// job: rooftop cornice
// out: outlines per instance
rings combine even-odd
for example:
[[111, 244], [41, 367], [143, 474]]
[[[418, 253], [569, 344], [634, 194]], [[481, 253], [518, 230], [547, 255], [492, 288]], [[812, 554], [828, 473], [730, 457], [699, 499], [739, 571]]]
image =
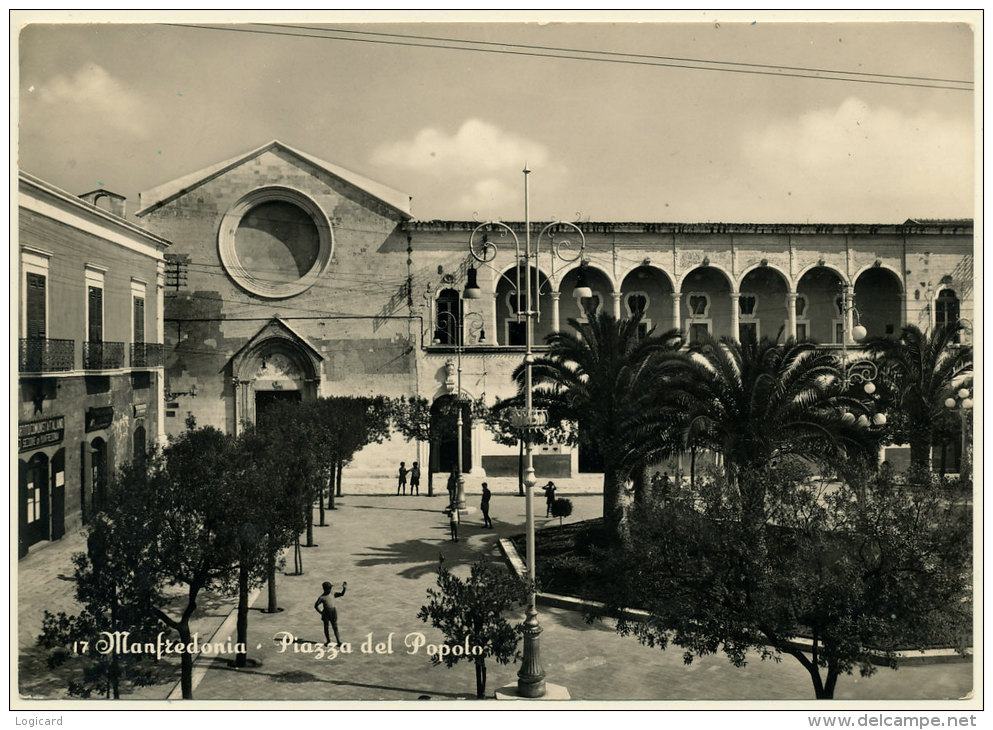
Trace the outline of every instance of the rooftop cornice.
[[[651, 234], [740, 234], [811, 235], [821, 234], [842, 235], [874, 235], [935, 234], [973, 235], [973, 225], [971, 221], [930, 222], [922, 221], [897, 224], [851, 224], [727, 223], [619, 222], [579, 222], [575, 224], [586, 234], [642, 233]], [[413, 232], [468, 232], [480, 225], [481, 221], [432, 220], [428, 221], [412, 220], [403, 224], [406, 230]], [[526, 227], [523, 221], [500, 221], [515, 231], [523, 232]], [[531, 232], [539, 232], [549, 221], [537, 222], [531, 221]]]
[[23, 171], [19, 171], [19, 179], [20, 193], [34, 196], [36, 200], [45, 199], [57, 205], [60, 209], [71, 212], [90, 220], [98, 221], [100, 225], [116, 228], [119, 232], [144, 239], [145, 243], [155, 246], [162, 250], [172, 245], [170, 241], [117, 215], [106, 211], [42, 179]]

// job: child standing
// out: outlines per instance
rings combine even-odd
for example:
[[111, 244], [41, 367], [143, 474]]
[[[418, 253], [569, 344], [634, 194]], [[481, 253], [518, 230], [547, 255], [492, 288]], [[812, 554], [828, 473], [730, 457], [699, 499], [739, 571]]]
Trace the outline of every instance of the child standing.
[[323, 593], [318, 598], [314, 605], [315, 609], [321, 614], [322, 618], [325, 637], [328, 645], [332, 643], [330, 639], [329, 627], [333, 630], [337, 644], [341, 645], [337, 624], [337, 611], [332, 599], [344, 596], [347, 588], [347, 582], [343, 582], [341, 592], [332, 594], [333, 584], [325, 581], [322, 585]]
[[458, 509], [454, 505], [445, 510], [448, 512], [451, 537], [451, 542], [459, 542], [458, 533], [458, 527], [460, 522]]
[[397, 495], [406, 494], [407, 474], [408, 470], [406, 469], [405, 462], [401, 462], [398, 471], [398, 478]]
[[415, 492], [419, 495], [420, 471], [418, 462], [414, 462], [410, 471], [410, 494], [414, 496]]

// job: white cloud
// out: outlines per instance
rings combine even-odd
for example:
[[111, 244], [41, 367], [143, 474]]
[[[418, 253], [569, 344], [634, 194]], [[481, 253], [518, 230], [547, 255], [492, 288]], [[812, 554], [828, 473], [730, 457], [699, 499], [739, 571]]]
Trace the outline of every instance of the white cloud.
[[137, 94], [98, 65], [91, 65], [76, 71], [72, 76], [58, 75], [48, 80], [37, 83], [22, 94], [22, 102], [26, 112], [43, 115], [47, 118], [54, 116], [66, 123], [78, 127], [89, 125], [113, 129], [139, 138], [148, 134], [145, 106]]
[[476, 174], [499, 171], [522, 166], [526, 160], [531, 165], [542, 166], [548, 164], [549, 152], [543, 145], [504, 131], [493, 125], [478, 119], [467, 119], [455, 133], [450, 135], [433, 128], [422, 129], [411, 140], [383, 144], [373, 152], [373, 163], [381, 165], [412, 169], [436, 175], [444, 175], [472, 170]]
[[385, 168], [384, 174], [393, 178], [407, 172], [409, 184], [418, 190], [417, 201], [433, 215], [452, 217], [521, 217], [523, 201], [522, 171], [525, 163], [540, 176], [542, 195], [546, 197], [563, 185], [566, 179], [565, 167], [553, 161], [550, 150], [544, 145], [507, 131], [480, 119], [473, 118], [465, 120], [453, 134], [433, 128], [422, 129], [409, 139], [380, 145], [372, 154], [372, 163]]
[[928, 110], [906, 113], [883, 106], [872, 106], [852, 96], [835, 108], [813, 110], [789, 121], [773, 122], [760, 129], [745, 130], [741, 138], [750, 178], [743, 182], [774, 195], [788, 194], [801, 215], [824, 209], [847, 210], [882, 221], [897, 217], [963, 215], [971, 210], [973, 183], [972, 129], [969, 121]]

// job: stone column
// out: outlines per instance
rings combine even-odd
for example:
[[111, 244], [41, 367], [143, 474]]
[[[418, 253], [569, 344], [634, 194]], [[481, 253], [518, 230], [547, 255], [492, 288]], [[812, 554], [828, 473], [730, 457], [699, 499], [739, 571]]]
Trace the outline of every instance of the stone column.
[[853, 344], [854, 340], [852, 336], [853, 322], [853, 309], [852, 305], [853, 291], [851, 286], [845, 286], [843, 290], [842, 304], [843, 314], [843, 326], [845, 330], [843, 335], [847, 344]]
[[670, 295], [672, 303], [672, 329], [681, 329], [681, 314], [680, 310], [681, 300], [681, 294], [677, 292], [672, 292]]
[[501, 341], [504, 333], [498, 331], [497, 327], [498, 323], [497, 308], [497, 294], [494, 290], [491, 300], [490, 325], [490, 330], [492, 333], [492, 338], [491, 340], [494, 345], [507, 344], [507, 343]]
[[[740, 318], [739, 301], [740, 293], [736, 291], [732, 291], [730, 294], [731, 314], [731, 336], [735, 341], [739, 340], [740, 334], [739, 330]], [[712, 333], [716, 336], [716, 333]]]
[[621, 319], [621, 306], [622, 292], [612, 292], [613, 304], [613, 313], [615, 318], [619, 320]]
[[240, 435], [242, 431], [242, 427], [241, 422], [244, 416], [244, 412], [241, 402], [243, 388], [243, 384], [238, 377], [232, 377], [233, 401], [233, 407], [234, 427], [235, 435]]
[[552, 332], [560, 332], [560, 311], [559, 304], [561, 291], [554, 291], [550, 293], [552, 304]]
[[798, 296], [796, 292], [788, 292], [787, 297], [788, 319], [788, 330], [787, 334], [789, 338], [797, 339], [797, 327], [796, 304]]

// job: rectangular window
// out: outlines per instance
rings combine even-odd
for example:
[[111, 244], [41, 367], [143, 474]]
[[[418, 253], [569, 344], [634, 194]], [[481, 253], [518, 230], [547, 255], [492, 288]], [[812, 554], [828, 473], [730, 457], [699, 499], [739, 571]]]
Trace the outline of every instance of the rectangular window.
[[133, 343], [145, 343], [145, 301], [143, 297], [133, 297]]
[[758, 336], [758, 322], [739, 322], [739, 342], [742, 344], [753, 344], [757, 342]]
[[47, 303], [46, 288], [46, 277], [40, 274], [28, 272], [26, 276], [26, 337], [33, 339], [44, 339], [46, 335]]
[[709, 325], [705, 323], [691, 323], [689, 332], [690, 336], [690, 342], [694, 343], [702, 341], [709, 333]]
[[808, 339], [808, 333], [807, 324], [798, 322], [796, 326], [796, 337], [797, 341], [804, 341]]
[[839, 321], [835, 321], [834, 339], [834, 343], [841, 344], [844, 340], [844, 323]]
[[103, 328], [103, 292], [102, 288], [91, 285], [88, 288], [88, 341], [97, 343], [102, 342]]

